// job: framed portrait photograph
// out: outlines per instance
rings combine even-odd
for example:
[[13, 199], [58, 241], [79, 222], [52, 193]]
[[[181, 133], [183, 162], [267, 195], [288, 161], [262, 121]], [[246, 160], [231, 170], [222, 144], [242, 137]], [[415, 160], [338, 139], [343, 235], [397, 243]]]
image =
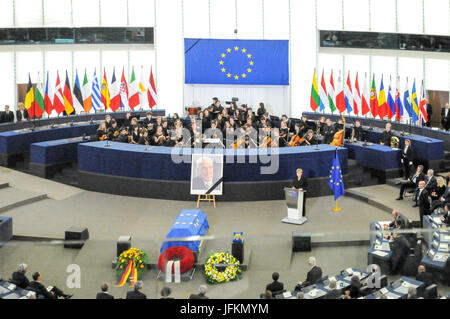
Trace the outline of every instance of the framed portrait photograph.
[[[191, 195], [205, 195], [223, 176], [223, 154], [192, 154], [191, 171]], [[215, 195], [222, 195], [223, 186], [223, 182], [221, 182], [208, 194]]]

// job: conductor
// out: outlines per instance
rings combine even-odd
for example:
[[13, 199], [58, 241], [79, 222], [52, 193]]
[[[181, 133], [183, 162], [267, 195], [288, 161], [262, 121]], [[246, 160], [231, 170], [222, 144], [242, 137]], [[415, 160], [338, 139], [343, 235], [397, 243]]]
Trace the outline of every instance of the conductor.
[[306, 193], [308, 186], [307, 179], [303, 174], [303, 170], [299, 167], [296, 171], [296, 175], [293, 180], [293, 184], [292, 188], [304, 192], [303, 197], [303, 207], [302, 216], [305, 217], [305, 213]]

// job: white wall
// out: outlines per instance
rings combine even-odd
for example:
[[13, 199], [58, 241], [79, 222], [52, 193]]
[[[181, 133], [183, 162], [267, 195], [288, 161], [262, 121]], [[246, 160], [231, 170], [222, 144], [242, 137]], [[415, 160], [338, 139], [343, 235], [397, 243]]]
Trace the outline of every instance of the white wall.
[[[427, 89], [450, 90], [450, 66], [448, 60], [450, 54], [330, 49], [319, 49], [317, 42], [318, 29], [417, 33], [450, 35], [450, 0], [206, 0], [3, 0], [0, 15], [0, 27], [83, 26], [155, 26], [155, 45], [121, 46], [22, 46], [0, 47], [0, 67], [8, 77], [1, 77], [0, 82], [3, 92], [0, 96], [0, 108], [5, 104], [16, 105], [15, 83], [25, 83], [30, 70], [35, 78], [38, 71], [51, 70], [51, 78], [57, 68], [62, 74], [67, 67], [70, 77], [75, 69], [92, 71], [95, 67], [107, 69], [109, 79], [112, 66], [119, 74], [123, 66], [128, 77], [134, 64], [138, 79], [142, 65], [147, 78], [152, 65], [156, 81], [160, 108], [165, 108], [170, 114], [183, 112], [185, 105], [210, 103], [210, 97], [217, 96], [224, 100], [240, 94], [241, 102], [256, 105], [260, 100], [271, 106], [272, 112], [276, 114], [288, 113], [297, 117], [302, 111], [310, 109], [309, 104], [312, 76], [315, 66], [319, 75], [324, 68], [326, 81], [332, 68], [336, 82], [339, 69], [345, 78], [349, 70], [353, 81], [357, 71], [361, 83], [365, 73], [375, 73], [378, 88], [381, 76], [394, 78], [398, 75], [412, 77], [423, 77]], [[236, 38], [234, 29], [238, 29], [237, 37], [244, 39], [290, 39], [290, 86], [247, 89], [222, 86], [184, 86], [184, 37]]]

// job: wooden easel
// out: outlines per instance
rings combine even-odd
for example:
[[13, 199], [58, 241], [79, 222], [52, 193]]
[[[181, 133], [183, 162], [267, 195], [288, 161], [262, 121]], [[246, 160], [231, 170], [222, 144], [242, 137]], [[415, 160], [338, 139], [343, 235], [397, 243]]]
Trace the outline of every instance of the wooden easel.
[[207, 194], [203, 194], [205, 195], [198, 195], [197, 206], [198, 209], [200, 202], [201, 201], [213, 202], [214, 204], [214, 208], [216, 208], [216, 206], [215, 195]]

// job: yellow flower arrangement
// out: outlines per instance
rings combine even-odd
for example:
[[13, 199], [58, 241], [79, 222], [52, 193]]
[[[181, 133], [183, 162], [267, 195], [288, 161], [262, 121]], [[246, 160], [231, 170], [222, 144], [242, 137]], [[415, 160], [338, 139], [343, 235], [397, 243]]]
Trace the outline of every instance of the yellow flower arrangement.
[[[213, 284], [239, 280], [242, 272], [240, 268], [240, 262], [233, 256], [227, 252], [216, 253], [211, 254], [209, 258], [206, 261], [204, 266], [206, 279], [209, 284]], [[220, 271], [216, 268], [221, 264], [226, 265], [225, 269]]]

